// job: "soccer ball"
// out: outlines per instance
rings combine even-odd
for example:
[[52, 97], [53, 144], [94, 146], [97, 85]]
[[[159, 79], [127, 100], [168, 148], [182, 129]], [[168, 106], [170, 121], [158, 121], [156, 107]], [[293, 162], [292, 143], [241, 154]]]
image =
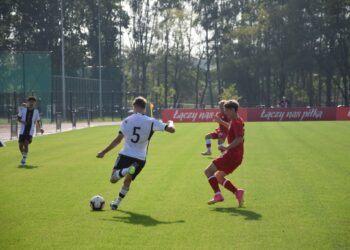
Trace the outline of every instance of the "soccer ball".
[[90, 205], [92, 209], [92, 210], [97, 211], [101, 211], [103, 209], [105, 202], [103, 197], [99, 195], [96, 195], [92, 197], [90, 201]]

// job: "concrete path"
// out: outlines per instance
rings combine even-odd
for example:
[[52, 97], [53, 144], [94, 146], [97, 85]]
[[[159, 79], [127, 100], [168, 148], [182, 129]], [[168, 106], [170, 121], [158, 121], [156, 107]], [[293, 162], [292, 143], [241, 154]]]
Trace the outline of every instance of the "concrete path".
[[[87, 122], [80, 122], [76, 124], [76, 128], [74, 129], [72, 128], [72, 124], [70, 123], [62, 123], [62, 130], [60, 131], [56, 131], [56, 124], [54, 123], [43, 124], [43, 127], [45, 131], [44, 135], [52, 134], [62, 132], [71, 131], [77, 129], [81, 129], [88, 128]], [[4, 124], [0, 125], [0, 140], [5, 141], [7, 141], [11, 140], [11, 136], [10, 128], [11, 128], [10, 124]], [[120, 121], [117, 121], [113, 122], [91, 122], [89, 127], [106, 126], [116, 126], [121, 124], [121, 122]], [[12, 139], [16, 140], [18, 138], [12, 138]], [[18, 129], [19, 131], [19, 127], [18, 125]]]

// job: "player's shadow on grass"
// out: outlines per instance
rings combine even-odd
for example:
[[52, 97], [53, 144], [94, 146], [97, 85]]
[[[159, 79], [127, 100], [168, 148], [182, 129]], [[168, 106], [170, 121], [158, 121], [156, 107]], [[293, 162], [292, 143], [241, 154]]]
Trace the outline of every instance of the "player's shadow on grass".
[[225, 213], [231, 214], [233, 216], [241, 216], [245, 217], [245, 220], [260, 220], [262, 217], [262, 215], [253, 211], [250, 211], [243, 208], [243, 209], [232, 207], [225, 208], [221, 207], [217, 207], [212, 209], [212, 211], [213, 211]]
[[142, 225], [147, 227], [152, 226], [156, 226], [162, 224], [167, 224], [182, 223], [186, 222], [184, 220], [170, 221], [162, 221], [155, 219], [148, 215], [140, 214], [132, 212], [120, 210], [117, 211], [120, 212], [126, 215], [128, 215], [128, 217], [117, 216], [113, 216], [113, 221], [122, 222], [130, 224], [138, 225]]
[[29, 165], [21, 166], [23, 165], [18, 165], [18, 167], [16, 168], [21, 169], [34, 169], [39, 167], [40, 166], [33, 165]]

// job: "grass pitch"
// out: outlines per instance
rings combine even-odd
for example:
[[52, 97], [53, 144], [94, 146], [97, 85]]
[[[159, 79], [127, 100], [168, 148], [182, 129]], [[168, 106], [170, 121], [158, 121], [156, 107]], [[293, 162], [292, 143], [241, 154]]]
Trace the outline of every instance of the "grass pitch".
[[[202, 171], [209, 165], [214, 157], [201, 157], [200, 152], [204, 150], [204, 135], [215, 128], [215, 124], [177, 124], [177, 134], [156, 133], [152, 139], [146, 166], [133, 184], [119, 211], [110, 211], [108, 204], [118, 194], [121, 183], [113, 185], [108, 182], [113, 164], [120, 147], [109, 153], [103, 160], [95, 158], [96, 153], [107, 145], [118, 132], [118, 127], [103, 127], [87, 129], [35, 138], [31, 146], [26, 169], [19, 167], [20, 156], [16, 142], [7, 143], [7, 147], [0, 149], [0, 249], [350, 249], [350, 122], [312, 122], [246, 123], [245, 161], [229, 178], [238, 186], [246, 189], [245, 208], [238, 208], [232, 195], [224, 189], [225, 202], [211, 206], [205, 204], [213, 194]], [[102, 194], [107, 204], [103, 212], [90, 212], [89, 199], [96, 194]], [[214, 155], [219, 155], [215, 148]]]

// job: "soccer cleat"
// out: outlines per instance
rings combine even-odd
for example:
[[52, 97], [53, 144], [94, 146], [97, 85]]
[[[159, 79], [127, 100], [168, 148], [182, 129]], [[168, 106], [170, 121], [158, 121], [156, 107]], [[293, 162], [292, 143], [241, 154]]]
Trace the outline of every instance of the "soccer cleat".
[[113, 210], [117, 210], [118, 209], [118, 205], [116, 201], [112, 201], [110, 204], [111, 209]]
[[134, 174], [136, 170], [134, 166], [130, 166], [132, 167], [129, 167], [128, 172], [131, 176], [132, 175]]
[[242, 207], [244, 202], [244, 192], [246, 192], [242, 189], [238, 189], [235, 193], [235, 195], [239, 205], [239, 207]]
[[212, 199], [208, 201], [208, 205], [211, 205], [219, 202], [223, 202], [224, 201], [224, 197], [220, 194], [215, 194], [213, 198]]
[[200, 153], [205, 156], [206, 155], [211, 155], [212, 154], [211, 151], [208, 151]]
[[22, 166], [25, 166], [26, 164], [26, 159], [24, 158], [22, 158], [21, 162], [20, 162]]

